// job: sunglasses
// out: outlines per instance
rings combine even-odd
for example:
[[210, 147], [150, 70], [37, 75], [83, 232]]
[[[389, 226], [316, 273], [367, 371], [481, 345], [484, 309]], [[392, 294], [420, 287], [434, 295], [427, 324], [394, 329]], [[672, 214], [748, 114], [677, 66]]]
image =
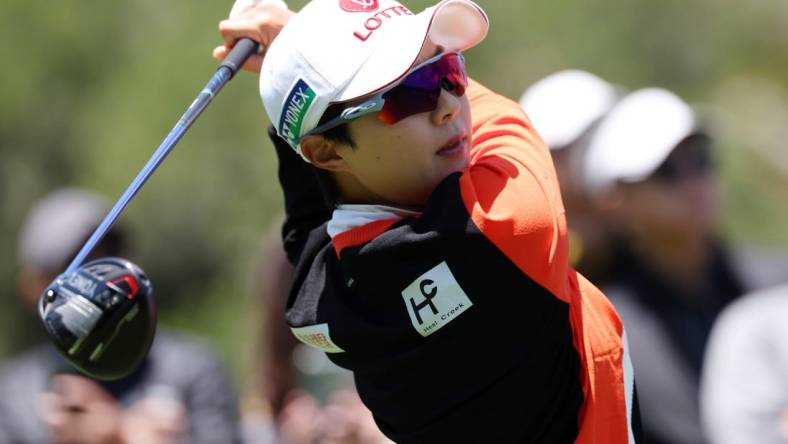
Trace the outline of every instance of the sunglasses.
[[412, 115], [435, 110], [442, 90], [446, 90], [457, 97], [464, 95], [468, 84], [464, 63], [464, 58], [459, 52], [451, 52], [438, 55], [413, 68], [402, 80], [384, 89], [360, 104], [346, 108], [336, 117], [306, 133], [304, 136], [319, 134], [370, 113], [378, 112], [378, 119], [387, 124], [394, 124]]
[[653, 173], [652, 177], [662, 181], [673, 182], [707, 173], [713, 169], [714, 163], [711, 154], [711, 149], [712, 141], [707, 135], [692, 135], [680, 143], [671, 154]]

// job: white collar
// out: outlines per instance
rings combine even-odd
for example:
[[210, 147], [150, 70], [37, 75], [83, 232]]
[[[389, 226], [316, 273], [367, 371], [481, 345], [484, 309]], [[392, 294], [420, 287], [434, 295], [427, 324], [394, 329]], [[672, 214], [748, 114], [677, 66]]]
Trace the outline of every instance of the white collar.
[[420, 212], [394, 207], [382, 205], [348, 204], [343, 204], [338, 206], [334, 211], [332, 217], [327, 226], [328, 233], [332, 239], [336, 236], [340, 234], [351, 230], [380, 220], [401, 219], [408, 217], [417, 217], [421, 215]]

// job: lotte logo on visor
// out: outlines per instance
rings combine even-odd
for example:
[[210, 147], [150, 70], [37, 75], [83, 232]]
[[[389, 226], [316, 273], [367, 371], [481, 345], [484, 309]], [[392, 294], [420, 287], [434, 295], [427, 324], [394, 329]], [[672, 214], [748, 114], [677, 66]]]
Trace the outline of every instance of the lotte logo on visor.
[[348, 12], [369, 12], [376, 11], [379, 7], [378, 0], [340, 0], [340, 7], [344, 10]]

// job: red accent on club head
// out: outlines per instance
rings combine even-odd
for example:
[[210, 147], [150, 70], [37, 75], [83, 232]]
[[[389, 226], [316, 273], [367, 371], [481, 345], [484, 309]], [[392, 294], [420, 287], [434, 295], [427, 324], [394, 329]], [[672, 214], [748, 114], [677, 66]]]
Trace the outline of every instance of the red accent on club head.
[[131, 300], [138, 293], [139, 289], [139, 285], [133, 277], [129, 275], [126, 275], [115, 279], [109, 282], [116, 284], [123, 282], [127, 285], [129, 289], [129, 293], [127, 295], [127, 299]]
[[375, 11], [379, 9], [379, 4], [378, 0], [340, 0], [340, 7], [344, 10], [348, 12], [371, 12]]

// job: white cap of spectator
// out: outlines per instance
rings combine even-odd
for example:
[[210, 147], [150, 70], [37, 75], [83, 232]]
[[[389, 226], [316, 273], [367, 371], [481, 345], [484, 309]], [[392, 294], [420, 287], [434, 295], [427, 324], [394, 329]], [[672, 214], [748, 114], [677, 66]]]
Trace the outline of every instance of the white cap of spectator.
[[586, 185], [592, 193], [598, 193], [608, 189], [617, 182], [639, 182], [649, 177], [667, 158], [677, 145], [689, 136], [698, 132], [696, 114], [690, 106], [672, 92], [659, 88], [647, 88], [633, 92], [622, 99], [599, 124], [589, 142], [584, 161], [582, 174]]
[[559, 150], [570, 145], [577, 140], [600, 118], [615, 104], [618, 96], [617, 89], [606, 81], [588, 72], [577, 70], [565, 70], [550, 75], [536, 82], [524, 92], [519, 103], [531, 120], [534, 127], [551, 150]]
[[18, 242], [18, 252], [20, 264], [34, 266], [47, 271], [54, 271], [61, 267], [75, 255], [79, 247], [98, 225], [110, 207], [110, 202], [102, 196], [89, 190], [74, 188], [66, 188], [52, 192], [37, 202], [29, 212], [22, 226]]

